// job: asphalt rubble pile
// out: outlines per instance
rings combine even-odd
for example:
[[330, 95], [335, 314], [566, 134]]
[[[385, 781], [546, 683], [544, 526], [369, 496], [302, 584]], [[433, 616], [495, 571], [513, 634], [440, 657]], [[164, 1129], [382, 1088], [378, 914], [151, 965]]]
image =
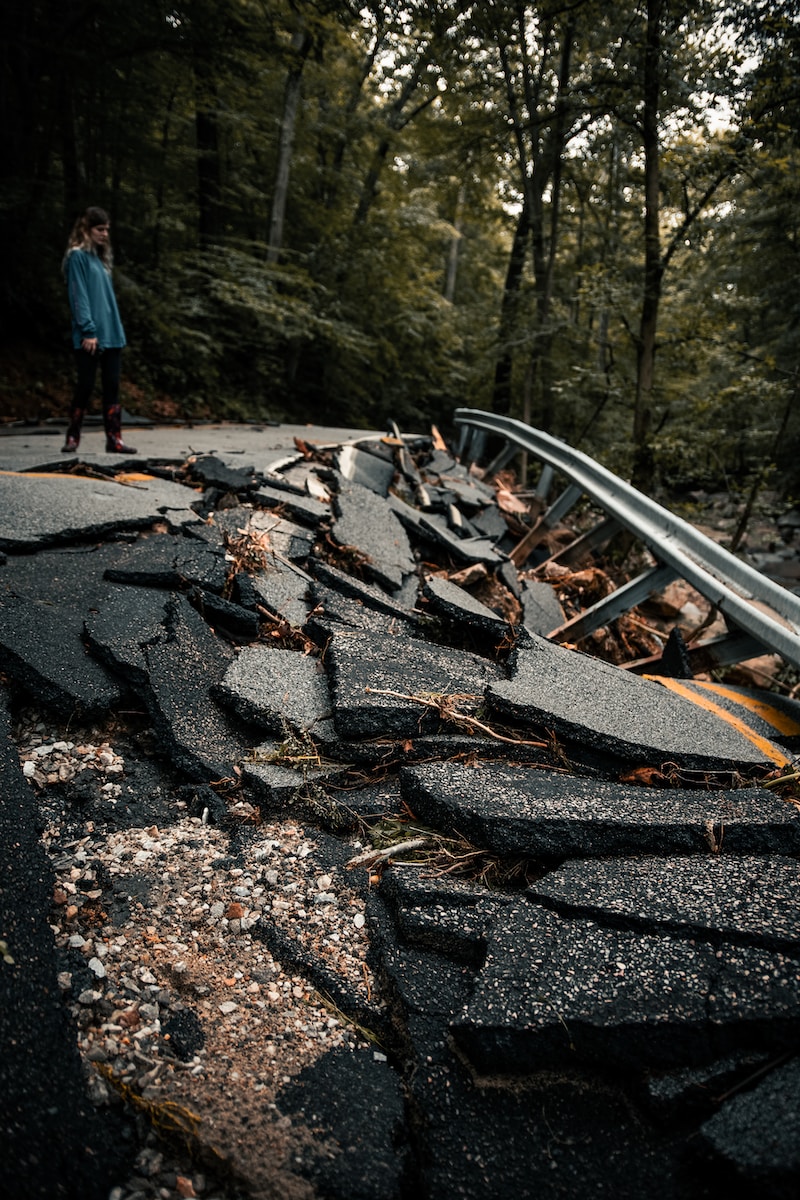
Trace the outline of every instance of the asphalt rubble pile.
[[335, 1198], [555, 1196], [796, 1196], [800, 1173], [799, 806], [775, 788], [775, 757], [680, 694], [545, 637], [564, 620], [565, 573], [513, 567], [514, 521], [493, 488], [434, 438], [387, 437], [322, 448], [298, 442], [297, 453], [264, 463], [205, 455], [88, 470], [78, 462], [12, 481], [19, 514], [0, 519], [3, 689], [1, 914], [3, 1183], [7, 1197], [316, 1196]]

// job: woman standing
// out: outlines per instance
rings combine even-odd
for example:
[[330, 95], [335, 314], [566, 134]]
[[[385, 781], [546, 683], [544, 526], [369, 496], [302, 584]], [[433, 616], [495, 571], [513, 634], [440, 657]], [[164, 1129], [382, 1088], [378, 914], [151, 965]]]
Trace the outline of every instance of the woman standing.
[[136, 449], [123, 443], [121, 432], [121, 408], [119, 400], [121, 354], [126, 342], [111, 278], [113, 258], [109, 236], [110, 223], [108, 214], [100, 207], [89, 207], [77, 220], [70, 235], [63, 264], [72, 316], [72, 335], [77, 367], [77, 378], [63, 452], [70, 453], [78, 449], [83, 420], [94, 388], [98, 362], [101, 370], [103, 414], [106, 437], [106, 452], [134, 454]]

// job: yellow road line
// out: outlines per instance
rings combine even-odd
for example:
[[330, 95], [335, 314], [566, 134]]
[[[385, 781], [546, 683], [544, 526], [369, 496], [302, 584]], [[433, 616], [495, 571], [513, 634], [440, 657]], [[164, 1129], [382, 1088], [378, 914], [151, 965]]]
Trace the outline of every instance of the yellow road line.
[[68, 479], [97, 482], [103, 481], [112, 482], [151, 482], [155, 477], [148, 474], [130, 473], [119, 473], [115, 475], [106, 475], [100, 472], [92, 475], [69, 471], [61, 472], [57, 471], [41, 472], [23, 472], [0, 470], [0, 476], [33, 479]]
[[770, 760], [780, 766], [788, 765], [792, 760], [767, 739], [758, 734], [741, 719], [706, 697], [701, 695], [680, 681], [669, 677], [649, 675], [641, 676], [659, 684], [691, 701], [699, 707], [711, 713], [734, 728]]
[[721, 684], [702, 681], [696, 681], [695, 686], [714, 692], [751, 711], [762, 718], [779, 732], [788, 736], [800, 734], [800, 723], [787, 713], [755, 697], [744, 694], [731, 687]]

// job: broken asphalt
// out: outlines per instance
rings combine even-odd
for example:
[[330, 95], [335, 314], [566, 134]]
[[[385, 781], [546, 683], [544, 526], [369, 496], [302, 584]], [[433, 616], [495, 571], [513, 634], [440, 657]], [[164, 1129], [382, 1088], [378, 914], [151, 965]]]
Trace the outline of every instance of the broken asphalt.
[[[287, 814], [344, 841], [356, 828], [376, 845], [362, 868], [373, 967], [388, 996], [388, 1018], [283, 934], [279, 951], [316, 986], [334, 988], [340, 1010], [373, 1034], [388, 1057], [333, 1051], [285, 1087], [279, 1107], [310, 1121], [320, 1140], [296, 1167], [322, 1197], [550, 1197], [605, 1193], [631, 1197], [795, 1196], [800, 1182], [800, 922], [800, 811], [766, 785], [792, 753], [779, 739], [755, 741], [679, 694], [545, 638], [561, 617], [552, 587], [512, 567], [509, 532], [492, 490], [437, 441], [307, 427], [137, 429], [138, 455], [128, 460], [93, 451], [91, 432], [78, 456], [62, 456], [58, 431], [17, 429], [0, 437], [0, 636], [3, 688], [0, 920], [1, 1172], [7, 1196], [104, 1196], [125, 1152], [116, 1114], [92, 1106], [57, 974], [50, 913], [54, 874], [38, 837], [37, 795], [21, 771], [9, 730], [21, 705], [49, 711], [65, 722], [138, 711], [152, 729], [158, 755], [207, 798], [205, 817], [228, 829], [230, 800], [246, 795], [256, 813]], [[417, 842], [417, 854], [380, 851], [383, 825]], [[652, 769], [669, 787], [636, 785]], [[469, 861], [472, 877], [453, 878]]]

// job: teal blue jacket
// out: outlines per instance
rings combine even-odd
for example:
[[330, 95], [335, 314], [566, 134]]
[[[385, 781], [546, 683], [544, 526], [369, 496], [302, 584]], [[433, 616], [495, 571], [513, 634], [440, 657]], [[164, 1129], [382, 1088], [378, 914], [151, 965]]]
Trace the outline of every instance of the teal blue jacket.
[[74, 349], [80, 349], [83, 338], [97, 338], [99, 350], [125, 347], [126, 340], [117, 305], [111, 277], [98, 256], [90, 251], [76, 248], [67, 253], [65, 269], [72, 319], [72, 336]]

